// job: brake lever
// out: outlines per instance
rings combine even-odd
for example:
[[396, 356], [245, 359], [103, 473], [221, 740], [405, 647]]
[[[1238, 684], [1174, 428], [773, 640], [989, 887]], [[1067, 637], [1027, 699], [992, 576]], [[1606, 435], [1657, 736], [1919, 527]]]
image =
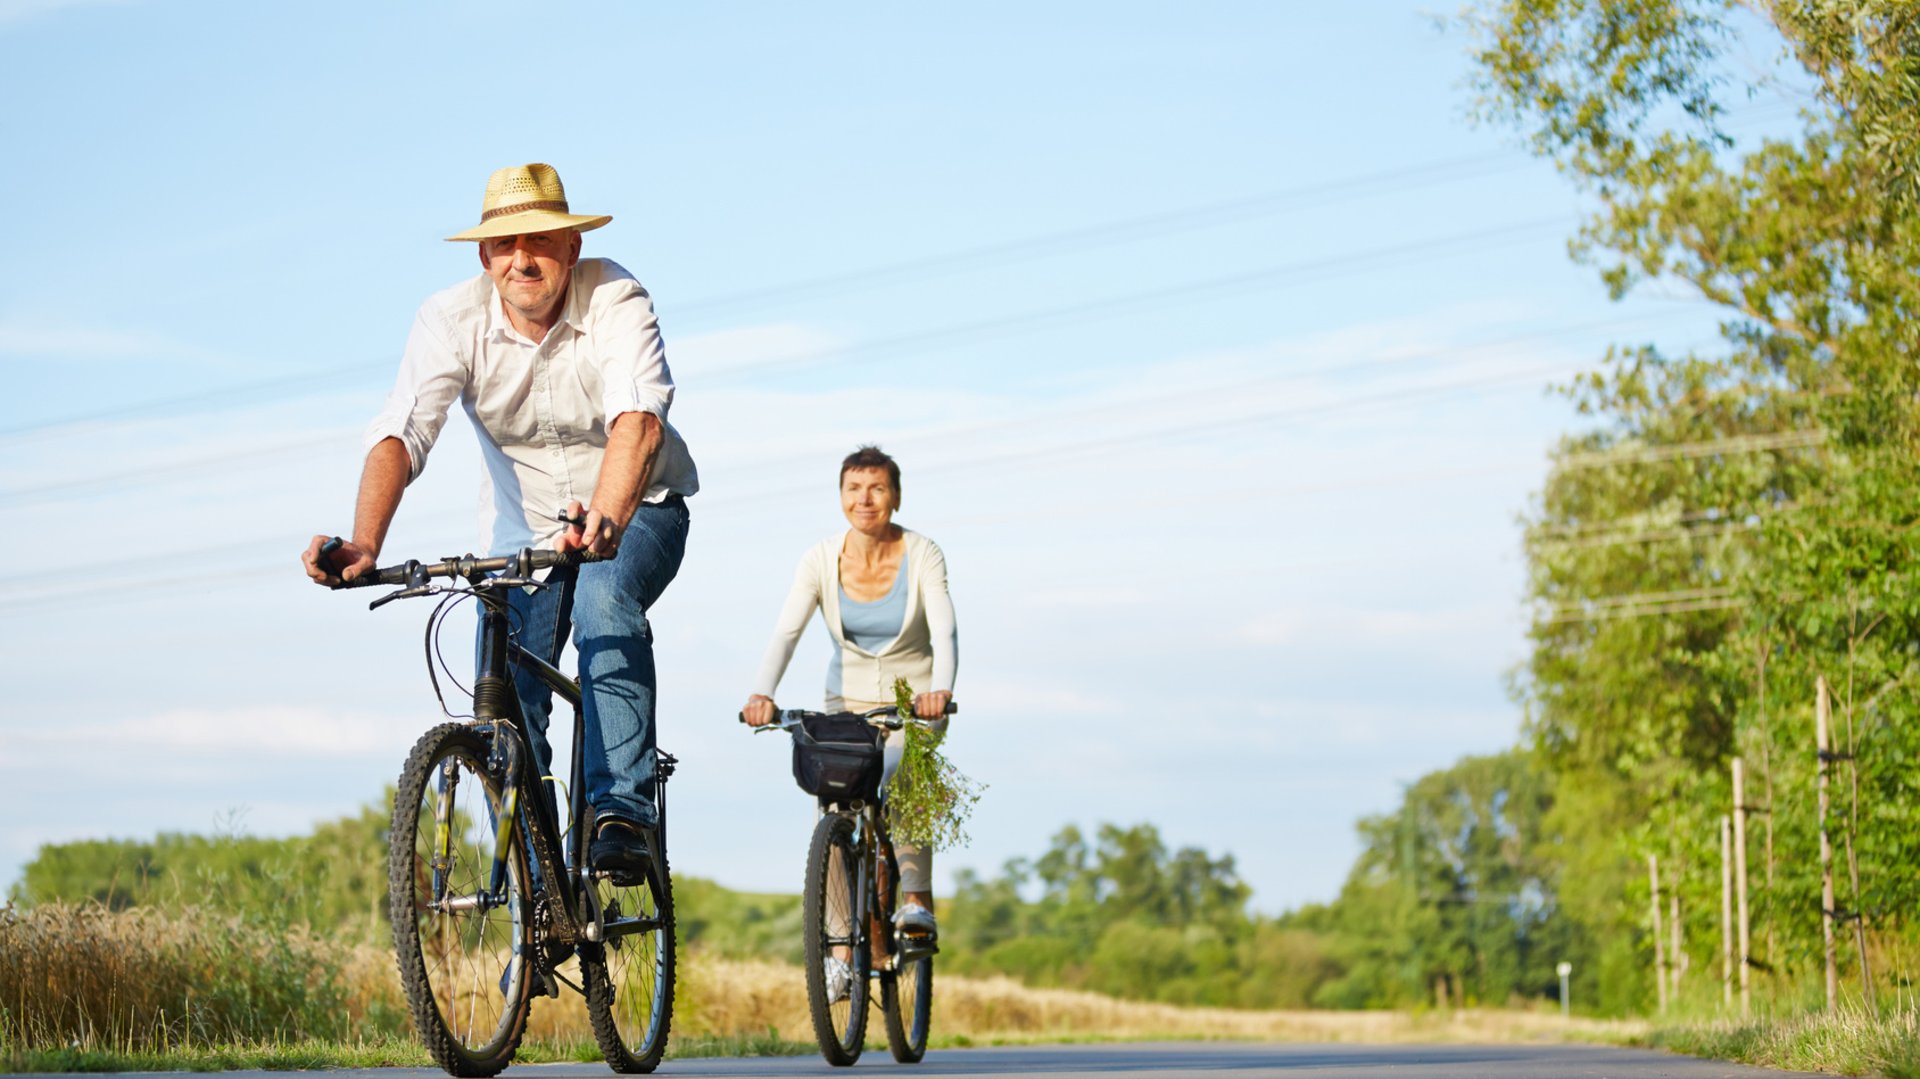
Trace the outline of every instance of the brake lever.
[[369, 604], [369, 610], [374, 610], [386, 604], [399, 599], [410, 598], [431, 594], [437, 590], [433, 586], [420, 585], [399, 590], [375, 600]]

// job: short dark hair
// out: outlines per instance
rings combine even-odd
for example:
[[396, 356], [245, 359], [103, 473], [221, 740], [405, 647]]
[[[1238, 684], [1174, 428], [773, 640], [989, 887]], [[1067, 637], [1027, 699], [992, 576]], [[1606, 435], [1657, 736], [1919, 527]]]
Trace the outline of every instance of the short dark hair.
[[887, 472], [898, 503], [901, 492], [900, 470], [896, 461], [877, 446], [869, 444], [860, 446], [843, 460], [838, 481], [842, 483], [847, 472], [858, 469], [883, 469]]

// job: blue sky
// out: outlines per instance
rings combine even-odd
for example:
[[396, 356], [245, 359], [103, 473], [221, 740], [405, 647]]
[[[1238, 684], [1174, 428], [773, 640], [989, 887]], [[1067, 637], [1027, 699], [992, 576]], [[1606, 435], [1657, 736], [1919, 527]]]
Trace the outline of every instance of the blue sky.
[[[841, 527], [833, 492], [838, 458], [876, 440], [903, 462], [906, 523], [946, 549], [963, 638], [953, 756], [988, 785], [967, 850], [941, 856], [937, 875], [1039, 853], [1062, 824], [1154, 822], [1170, 843], [1233, 853], [1264, 911], [1333, 896], [1357, 847], [1352, 826], [1425, 771], [1512, 743], [1520, 720], [1502, 678], [1525, 653], [1518, 519], [1570, 414], [1545, 388], [1621, 339], [1682, 347], [1711, 338], [1712, 311], [1675, 291], [1614, 305], [1564, 248], [1582, 203], [1507, 133], [1471, 125], [1466, 38], [1410, 3], [845, 5], [299, 5], [0, 0], [0, 121], [15, 273], [0, 297], [0, 558], [4, 558], [0, 731], [0, 885], [46, 841], [216, 827], [290, 833], [374, 799], [437, 710], [421, 667], [422, 605], [382, 608], [307, 585], [294, 560], [310, 534], [348, 529], [363, 426], [380, 404], [419, 300], [477, 270], [472, 248], [439, 240], [473, 221], [489, 170], [531, 160], [558, 166], [577, 212], [613, 214], [585, 250], [623, 263], [654, 291], [680, 392], [674, 415], [702, 470], [687, 564], [656, 612], [663, 746], [682, 756], [670, 823], [676, 869], [753, 889], [796, 889], [809, 814], [773, 739], [749, 740], [733, 722], [800, 551]], [[476, 543], [477, 452], [457, 418], [401, 510], [387, 558], [461, 553]], [[816, 703], [826, 656], [817, 624], [782, 686], [782, 703]]]

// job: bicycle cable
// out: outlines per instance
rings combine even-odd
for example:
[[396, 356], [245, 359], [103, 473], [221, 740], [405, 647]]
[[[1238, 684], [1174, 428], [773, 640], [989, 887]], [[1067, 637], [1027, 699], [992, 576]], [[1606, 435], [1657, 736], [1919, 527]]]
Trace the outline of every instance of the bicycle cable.
[[465, 600], [475, 598], [471, 589], [453, 589], [437, 603], [427, 622], [423, 644], [430, 682], [444, 715], [456, 721], [474, 719], [474, 714], [457, 715], [447, 706], [441, 683], [435, 668], [437, 663], [445, 673], [448, 681], [472, 700], [473, 692], [459, 682], [439, 645], [439, 629], [450, 610]]

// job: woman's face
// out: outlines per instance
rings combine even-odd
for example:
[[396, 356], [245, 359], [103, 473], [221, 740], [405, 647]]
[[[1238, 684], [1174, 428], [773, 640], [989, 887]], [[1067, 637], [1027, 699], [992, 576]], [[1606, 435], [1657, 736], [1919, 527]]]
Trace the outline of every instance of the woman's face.
[[857, 530], [871, 533], [887, 527], [898, 502], [898, 496], [885, 468], [859, 468], [846, 470], [841, 481], [841, 499], [843, 511], [849, 522]]

